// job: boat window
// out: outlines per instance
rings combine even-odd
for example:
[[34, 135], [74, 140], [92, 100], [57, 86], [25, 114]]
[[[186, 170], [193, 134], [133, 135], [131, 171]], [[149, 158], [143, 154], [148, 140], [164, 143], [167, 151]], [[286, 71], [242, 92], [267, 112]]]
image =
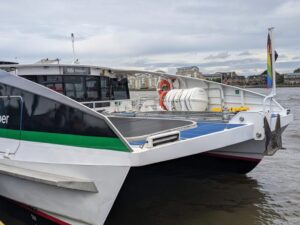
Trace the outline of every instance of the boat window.
[[[22, 130], [40, 132], [60, 133], [65, 134], [71, 134], [87, 136], [108, 137], [117, 137], [116, 135], [103, 119], [94, 116], [75, 108], [30, 92], [6, 85], [0, 83], [0, 96], [14, 96], [12, 95], [22, 96], [24, 101]], [[4, 105], [3, 101], [0, 101], [0, 111], [2, 107], [12, 116], [17, 114], [18, 107], [17, 102], [10, 101], [10, 104]], [[11, 122], [15, 124], [13, 128], [18, 127], [15, 120]], [[10, 126], [12, 125], [10, 121]]]
[[96, 101], [103, 100], [101, 101], [111, 100], [115, 100], [130, 99], [129, 95], [128, 82], [127, 78], [119, 79], [121, 78], [112, 78], [101, 76], [92, 76], [70, 75], [59, 76], [55, 75], [40, 75], [36, 76], [22, 76], [25, 78], [34, 82], [36, 82], [51, 89], [67, 96], [78, 101]]
[[126, 78], [121, 79], [117, 78], [113, 78], [115, 79], [112, 79], [112, 84], [113, 96], [115, 100], [128, 99], [129, 99], [128, 82]]
[[37, 82], [37, 76], [29, 75], [31, 76], [20, 76], [28, 80], [35, 82]]
[[109, 107], [110, 105], [110, 103], [108, 102], [97, 102], [99, 103], [95, 103], [95, 107], [98, 108], [105, 107]]
[[111, 99], [111, 94], [110, 79], [107, 77], [100, 77], [100, 86], [101, 96], [101, 100], [107, 100]]
[[66, 75], [89, 75], [91, 70], [89, 67], [82, 67], [74, 66], [76, 67], [72, 66], [65, 66], [67, 67], [63, 67], [63, 74]]
[[61, 76], [54, 76], [47, 75], [49, 76], [37, 76], [36, 78], [36, 82], [53, 90], [62, 94], [64, 94], [64, 92], [62, 78]]
[[73, 99], [78, 100], [80, 101], [85, 100], [85, 86], [84, 77], [82, 76], [64, 76], [65, 92], [66, 96], [67, 96]]
[[87, 76], [86, 79], [86, 100], [100, 100], [100, 98], [99, 91], [100, 93], [99, 77], [93, 76]]

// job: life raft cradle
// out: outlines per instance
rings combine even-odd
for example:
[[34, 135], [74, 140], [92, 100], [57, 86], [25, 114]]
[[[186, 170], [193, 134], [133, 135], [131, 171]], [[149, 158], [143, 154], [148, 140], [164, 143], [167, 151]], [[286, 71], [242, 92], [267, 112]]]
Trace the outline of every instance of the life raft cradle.
[[[160, 105], [162, 109], [167, 110], [167, 108], [164, 104], [164, 99], [168, 92], [169, 91], [172, 89], [172, 86], [168, 80], [164, 79], [163, 79], [158, 83], [158, 87], [159, 101], [159, 105]], [[226, 110], [227, 111], [235, 113], [238, 112], [244, 111], [248, 111], [250, 108], [246, 106], [242, 106], [238, 107], [231, 107]], [[219, 107], [216, 107], [211, 109], [211, 112], [221, 112], [225, 111], [224, 109]]]

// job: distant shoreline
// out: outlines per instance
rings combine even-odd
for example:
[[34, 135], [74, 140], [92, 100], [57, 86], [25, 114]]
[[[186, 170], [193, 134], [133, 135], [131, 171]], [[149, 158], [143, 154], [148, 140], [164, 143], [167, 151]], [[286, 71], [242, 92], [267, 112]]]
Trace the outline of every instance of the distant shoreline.
[[[236, 87], [247, 88], [267, 88], [266, 85], [247, 85], [243, 86], [238, 86]], [[296, 85], [289, 85], [277, 84], [276, 87], [279, 88], [295, 87], [300, 87], [300, 84]]]
[[[236, 87], [243, 88], [268, 88], [264, 85], [251, 85], [239, 86], [237, 84]], [[296, 85], [289, 85], [277, 84], [277, 86], [275, 87], [280, 88], [285, 88], [292, 87], [290, 88], [296, 87], [300, 87], [300, 84]], [[154, 88], [150, 89], [130, 89], [130, 91], [155, 91], [158, 89], [153, 89]], [[234, 86], [235, 86], [235, 85], [231, 85]]]

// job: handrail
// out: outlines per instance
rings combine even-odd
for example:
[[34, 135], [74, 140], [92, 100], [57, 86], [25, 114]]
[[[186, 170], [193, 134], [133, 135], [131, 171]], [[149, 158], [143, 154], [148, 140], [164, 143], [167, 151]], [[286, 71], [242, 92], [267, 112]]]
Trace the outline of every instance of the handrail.
[[122, 99], [118, 100], [101, 100], [93, 101], [89, 101], [79, 102], [82, 104], [98, 103], [102, 103], [113, 102], [119, 102], [132, 101], [132, 99]]
[[266, 102], [268, 99], [272, 99], [270, 101], [270, 110], [271, 112], [272, 100], [274, 96], [275, 98], [276, 94], [272, 93], [271, 94], [265, 97], [263, 101], [263, 112], [265, 113], [266, 112], [265, 107], [266, 109]]
[[[128, 102], [131, 103], [133, 108], [137, 107], [138, 106], [142, 104], [140, 103], [150, 100], [158, 101], [157, 100], [156, 98], [143, 97], [139, 97], [141, 98], [129, 99], [111, 100], [90, 101], [80, 102], [82, 104], [87, 105], [91, 104], [92, 106], [91, 108], [93, 109], [98, 108], [102, 108], [115, 106], [117, 105], [112, 105], [117, 103], [120, 104], [124, 102]], [[100, 107], [96, 107], [96, 103], [97, 104], [99, 103], [106, 103], [110, 104], [108, 106]]]
[[[214, 88], [208, 87], [207, 90], [209, 91], [211, 90], [215, 90], [219, 91], [220, 97], [220, 102], [221, 108], [224, 108], [224, 104], [225, 100], [224, 93], [222, 86], [221, 85], [218, 87], [212, 87]], [[210, 96], [207, 97], [211, 98]]]

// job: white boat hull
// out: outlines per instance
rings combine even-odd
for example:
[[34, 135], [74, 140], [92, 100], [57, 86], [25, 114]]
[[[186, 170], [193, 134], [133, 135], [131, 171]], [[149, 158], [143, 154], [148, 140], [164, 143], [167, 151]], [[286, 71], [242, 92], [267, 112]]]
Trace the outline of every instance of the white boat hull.
[[45, 212], [48, 212], [61, 218], [65, 221], [71, 220], [73, 224], [103, 224], [128, 173], [129, 167], [119, 166], [88, 166], [72, 165], [50, 164], [11, 161], [1, 159], [0, 164], [9, 164], [21, 168], [25, 168], [40, 171], [46, 171], [50, 173], [63, 174], [72, 177], [88, 178], [93, 180], [99, 191], [98, 193], [94, 193], [57, 187], [33, 181], [24, 180], [17, 177], [0, 174], [0, 195], [4, 196], [10, 199], [27, 204]]
[[[17, 177], [0, 174], [0, 195], [5, 197], [34, 207], [71, 224], [93, 224], [98, 225], [103, 224], [108, 214], [129, 171], [134, 173], [135, 169], [141, 171], [141, 176], [144, 172], [148, 175], [150, 171], [161, 174], [172, 171], [172, 174], [180, 174], [193, 172], [192, 174], [199, 173], [203, 173], [207, 164], [203, 164], [205, 158], [220, 156], [226, 159], [226, 156], [235, 157], [239, 164], [235, 172], [245, 173], [249, 171], [249, 162], [251, 158], [256, 160], [256, 164], [251, 163], [250, 169], [257, 165], [264, 155], [264, 142], [260, 141], [250, 140], [245, 143], [241, 143], [216, 150], [166, 161], [140, 167], [99, 165], [74, 165], [47, 163], [24, 162], [20, 161], [1, 159], [0, 164], [8, 165], [23, 168], [57, 174], [62, 174], [66, 176], [92, 180], [98, 189], [98, 193], [94, 193], [63, 188], [23, 179]], [[234, 165], [230, 160], [229, 164]], [[256, 149], [255, 154], [252, 149]]]
[[[189, 173], [196, 174], [202, 172], [206, 167], [205, 160], [212, 159], [219, 161], [216, 165], [225, 163], [225, 172], [228, 165], [233, 172], [247, 173], [259, 163], [265, 152], [265, 139], [268, 144], [276, 143], [278, 147], [268, 153], [274, 153], [281, 145], [272, 139], [271, 131], [275, 130], [277, 122], [281, 120], [281, 126], [285, 128], [292, 120], [292, 116], [277, 103], [272, 100], [273, 104], [263, 102], [264, 96], [240, 89], [195, 79], [185, 79], [180, 82], [184, 89], [199, 86], [208, 93], [208, 113], [214, 108], [226, 106], [230, 108], [248, 105], [253, 111], [240, 112], [233, 115], [229, 121], [219, 120], [208, 123], [204, 120], [197, 123], [193, 121], [181, 120], [176, 122], [184, 125], [170, 126], [175, 120], [146, 119], [147, 123], [129, 123], [123, 120], [115, 123], [108, 117], [84, 106], [78, 102], [45, 87], [19, 77], [0, 72], [1, 97], [0, 112], [1, 119], [0, 126], [0, 158], [0, 195], [6, 198], [29, 205], [72, 224], [91, 224], [98, 225], [103, 224], [128, 174], [134, 174], [136, 170], [142, 176], [148, 173], [163, 173], [172, 171], [173, 174]], [[152, 139], [152, 145], [134, 145], [129, 141], [139, 138], [148, 143]], [[178, 135], [170, 142], [170, 132], [175, 130]], [[130, 133], [136, 133], [132, 136], [127, 136], [122, 127]], [[272, 111], [265, 111], [266, 107], [270, 109], [272, 104]], [[144, 120], [139, 116], [135, 121]], [[144, 130], [143, 126], [152, 128]], [[137, 126], [143, 128], [139, 131]], [[138, 133], [132, 132], [138, 129]]]

